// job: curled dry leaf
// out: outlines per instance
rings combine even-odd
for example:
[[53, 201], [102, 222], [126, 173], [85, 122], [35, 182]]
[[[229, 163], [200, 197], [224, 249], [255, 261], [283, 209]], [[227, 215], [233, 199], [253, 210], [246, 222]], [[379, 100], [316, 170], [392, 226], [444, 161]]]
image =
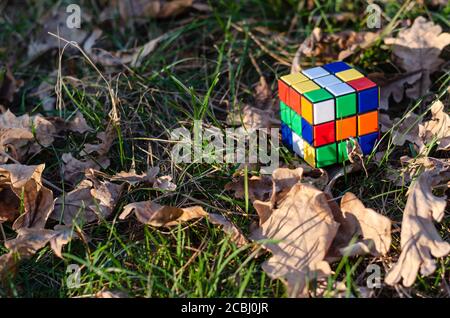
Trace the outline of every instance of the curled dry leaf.
[[55, 220], [61, 221], [66, 225], [71, 225], [76, 224], [81, 225], [103, 220], [109, 217], [116, 205], [122, 191], [123, 186], [106, 181], [100, 181], [91, 174], [85, 179], [73, 190], [62, 196], [58, 197], [55, 201], [55, 207], [50, 217]]
[[112, 123], [109, 123], [105, 131], [100, 132], [96, 135], [99, 142], [98, 144], [85, 144], [83, 150], [86, 154], [91, 154], [95, 153], [100, 156], [104, 156], [107, 155], [117, 135], [116, 129]]
[[77, 111], [73, 117], [69, 120], [65, 120], [59, 117], [48, 117], [47, 119], [53, 124], [55, 128], [57, 133], [65, 132], [68, 131], [77, 133], [82, 134], [89, 132], [93, 132], [95, 130], [91, 127], [90, 127], [83, 115], [80, 111]]
[[[343, 256], [346, 255], [348, 256], [361, 255], [369, 253], [375, 256], [386, 255], [390, 247], [391, 241], [391, 223], [390, 219], [378, 213], [372, 209], [366, 208], [363, 204], [353, 193], [348, 192], [341, 198], [341, 209], [343, 216], [343, 226], [351, 235], [361, 238], [361, 241], [341, 248], [339, 253]], [[346, 243], [349, 244], [351, 240], [351, 236]]]
[[[279, 126], [280, 122], [276, 117], [275, 113], [279, 111], [277, 102], [276, 104], [272, 98], [272, 92], [264, 77], [260, 74], [260, 79], [255, 88], [254, 95], [254, 105], [246, 104], [241, 107], [236, 107], [233, 112], [228, 113], [227, 123], [231, 125], [236, 125], [243, 126], [239, 128], [245, 135], [249, 129], [268, 128], [275, 126]], [[254, 62], [259, 72], [260, 72], [259, 68], [255, 62]]]
[[324, 260], [327, 251], [331, 245], [339, 227], [338, 223], [334, 221], [332, 212], [328, 204], [327, 196], [322, 192], [311, 185], [303, 184], [295, 184], [281, 201], [263, 224], [252, 233], [253, 239], [262, 240], [275, 240], [279, 243], [264, 243], [264, 246], [272, 252], [272, 257], [263, 264], [263, 268], [272, 279], [280, 278], [286, 283], [290, 297], [307, 296], [309, 282], [316, 278], [325, 277], [331, 273], [330, 265]]
[[[7, 197], [5, 201], [0, 201], [0, 221], [4, 220], [13, 221], [13, 229], [28, 228], [43, 229], [54, 205], [52, 191], [42, 185], [42, 175], [45, 165], [32, 166], [28, 166], [17, 164], [8, 164], [6, 165], [0, 165], [0, 186], [2, 197]], [[21, 202], [22, 199], [23, 211], [19, 216]]]
[[[41, 27], [38, 27], [38, 32], [28, 46], [28, 58], [31, 60], [50, 50], [64, 47], [65, 43], [61, 42], [58, 38], [47, 33], [51, 32], [68, 41], [73, 41], [78, 43], [82, 43], [86, 37], [87, 33], [84, 28], [70, 28], [67, 22], [67, 18], [68, 16], [65, 10], [58, 10], [56, 11], [51, 11], [40, 19], [39, 23]], [[85, 9], [83, 12], [83, 20], [86, 21], [90, 20], [90, 16]]]
[[[449, 175], [444, 172], [438, 172], [429, 170], [422, 173], [412, 185], [408, 188], [408, 198], [403, 215], [401, 233], [401, 253], [397, 263], [395, 263], [386, 276], [385, 281], [388, 285], [393, 285], [402, 281], [403, 285], [407, 287], [411, 286], [415, 281], [419, 271], [424, 276], [431, 275], [436, 269], [436, 262], [434, 258], [445, 257], [450, 253], [450, 244], [444, 241], [440, 236], [432, 221], [440, 222], [443, 218], [446, 205], [446, 197], [437, 197], [432, 192], [432, 188], [439, 183], [448, 181]], [[441, 178], [440, 174], [445, 173], [445, 178]]]
[[449, 114], [445, 110], [444, 104], [439, 100], [438, 100], [432, 104], [431, 109], [431, 114], [432, 116], [430, 120], [425, 122], [419, 126], [419, 132], [424, 144], [428, 144], [435, 139], [438, 145], [438, 150], [450, 150], [450, 118]]
[[54, 140], [54, 136], [56, 132], [55, 128], [50, 121], [39, 115], [34, 116], [24, 115], [17, 117], [11, 112], [8, 109], [6, 112], [0, 115], [0, 162], [5, 163], [9, 160], [8, 155], [18, 161], [22, 160], [26, 154], [30, 154], [38, 152], [41, 149], [41, 145], [45, 147], [51, 145]]
[[143, 201], [141, 202], [136, 202], [126, 205], [119, 217], [121, 219], [125, 219], [129, 214], [133, 212], [141, 223], [157, 227], [165, 226], [166, 227], [173, 226], [181, 222], [185, 222], [190, 220], [207, 216], [207, 212], [200, 206], [194, 206], [185, 208], [181, 208], [170, 206], [163, 206], [151, 201]]
[[115, 290], [104, 290], [100, 291], [95, 294], [95, 298], [130, 298], [130, 297], [126, 292]]
[[[249, 199], [252, 203], [256, 200], [263, 201], [271, 200], [273, 195], [290, 189], [293, 185], [302, 180], [302, 182], [312, 184], [319, 188], [323, 188], [328, 181], [328, 176], [325, 170], [321, 169], [313, 168], [305, 164], [300, 164], [296, 169], [282, 168], [278, 168], [270, 175], [252, 176], [248, 178], [248, 193]], [[225, 190], [234, 192], [235, 198], [241, 199], [245, 197], [245, 177], [241, 175], [225, 185]]]
[[162, 0], [114, 0], [109, 2], [109, 4], [100, 15], [100, 22], [114, 18], [116, 12], [118, 12], [123, 21], [134, 20], [140, 20], [147, 21], [148, 18], [166, 18], [176, 16], [193, 6], [193, 0], [174, 0], [170, 1]]
[[39, 228], [21, 228], [17, 230], [17, 237], [5, 242], [5, 247], [9, 249], [9, 253], [0, 256], [0, 280], [9, 273], [13, 272], [18, 261], [30, 258], [38, 251], [50, 243], [51, 248], [58, 257], [62, 258], [62, 247], [71, 241], [75, 234], [72, 228], [60, 225], [56, 225], [54, 230]]
[[203, 218], [207, 218], [211, 223], [222, 227], [223, 231], [230, 236], [232, 241], [238, 246], [242, 246], [247, 244], [247, 240], [240, 230], [230, 221], [221, 215], [207, 212], [200, 206], [194, 206], [185, 208], [181, 208], [170, 206], [163, 206], [151, 201], [143, 201], [139, 202], [136, 202], [126, 205], [119, 217], [121, 219], [126, 219], [133, 211], [139, 222], [156, 227], [169, 227], [195, 219]]
[[422, 76], [422, 72], [418, 71], [395, 75], [391, 77], [386, 78], [386, 75], [383, 73], [372, 73], [367, 76], [380, 87], [380, 108], [385, 110], [389, 109], [389, 100], [392, 95], [395, 102], [399, 103], [404, 99], [405, 95], [409, 98], [415, 98], [412, 96], [416, 96], [420, 95], [420, 85], [414, 85], [420, 80]]
[[389, 219], [364, 206], [353, 193], [345, 193], [341, 203], [341, 208], [337, 205], [330, 195], [323, 192], [312, 185], [303, 183], [302, 177], [315, 169], [304, 169], [300, 167], [294, 170], [285, 168], [277, 168], [272, 175], [273, 188], [269, 201], [254, 200], [253, 205], [259, 215], [259, 227], [252, 230], [252, 239], [257, 240], [267, 239], [281, 242], [263, 244], [274, 255], [263, 265], [263, 269], [273, 278], [281, 278], [286, 283], [290, 296], [307, 296], [308, 284], [312, 279], [325, 279], [331, 272], [328, 261], [337, 261], [344, 255], [351, 256], [369, 253], [376, 256], [385, 255], [389, 249], [391, 238], [390, 232], [391, 224]]
[[408, 186], [413, 180], [417, 176], [424, 170], [427, 171], [433, 171], [440, 174], [444, 175], [446, 174], [450, 175], [450, 159], [440, 159], [429, 157], [423, 157], [411, 158], [407, 156], [402, 156], [400, 159], [402, 166], [401, 168], [393, 167], [388, 175], [387, 173], [387, 179], [395, 183], [395, 185], [401, 187]]
[[403, 30], [399, 32], [396, 38], [385, 38], [384, 42], [389, 45], [393, 45], [393, 53], [395, 61], [403, 70], [410, 72], [419, 71], [422, 73], [421, 80], [415, 83], [417, 86], [407, 92], [408, 96], [413, 99], [417, 99], [427, 91], [431, 85], [430, 74], [438, 70], [440, 65], [444, 62], [439, 56], [443, 48], [450, 44], [450, 33], [442, 32], [442, 28], [430, 21], [428, 21], [423, 17], [419, 16], [414, 21], [411, 27]]
[[444, 104], [439, 99], [431, 105], [431, 119], [422, 123], [422, 117], [414, 113], [409, 113], [402, 119], [397, 118], [392, 120], [386, 115], [382, 116], [382, 131], [387, 131], [392, 128], [395, 122], [402, 121], [394, 127], [392, 134], [392, 141], [394, 145], [401, 146], [407, 141], [411, 142], [417, 146], [420, 153], [426, 152], [426, 145], [436, 139], [438, 146], [438, 150], [448, 150], [450, 141], [450, 117], [445, 110]]
[[352, 30], [347, 30], [335, 33], [324, 34], [320, 28], [316, 27], [312, 32], [300, 45], [295, 55], [292, 63], [291, 72], [297, 72], [301, 70], [301, 62], [304, 56], [309, 58], [314, 57], [321, 56], [321, 58], [329, 60], [342, 60], [354, 54], [357, 50], [367, 48], [375, 43], [379, 36], [379, 32], [356, 32]]
[[[271, 195], [272, 191], [272, 177], [267, 175], [263, 175], [259, 176], [253, 176], [249, 177], [247, 181], [248, 185], [248, 196], [250, 201], [261, 200], [265, 201], [269, 199]], [[239, 199], [243, 199], [245, 196], [245, 176], [239, 176], [235, 178], [230, 182], [225, 185], [225, 190], [229, 191], [233, 191], [235, 198]]]
[[3, 67], [0, 64], [0, 104], [9, 104], [13, 102], [14, 95], [19, 91], [23, 84], [23, 80], [17, 80], [14, 76], [9, 66]]
[[124, 182], [129, 184], [133, 186], [140, 184], [152, 184], [153, 188], [166, 191], [174, 191], [177, 185], [172, 182], [172, 177], [168, 175], [164, 176], [157, 177], [160, 170], [159, 167], [150, 167], [146, 173], [139, 174], [133, 169], [127, 172], [123, 171], [112, 176], [106, 174], [99, 171], [93, 169], [89, 169], [89, 173], [96, 176], [100, 176], [105, 179], [112, 181], [119, 182]]
[[101, 48], [97, 48], [93, 47], [96, 41], [101, 37], [102, 31], [99, 29], [95, 29], [85, 42], [84, 49], [95, 63], [99, 63], [105, 66], [118, 66], [128, 64], [133, 67], [139, 67], [145, 58], [157, 48], [159, 43], [168, 37], [168, 33], [159, 36], [138, 47], [131, 49], [112, 52], [107, 51]]
[[84, 172], [88, 169], [104, 169], [108, 167], [110, 163], [109, 159], [103, 156], [96, 160], [88, 158], [83, 160], [79, 160], [73, 157], [73, 155], [69, 153], [64, 153], [61, 158], [63, 163], [62, 169], [64, 180], [65, 180], [73, 184], [75, 184], [83, 178]]

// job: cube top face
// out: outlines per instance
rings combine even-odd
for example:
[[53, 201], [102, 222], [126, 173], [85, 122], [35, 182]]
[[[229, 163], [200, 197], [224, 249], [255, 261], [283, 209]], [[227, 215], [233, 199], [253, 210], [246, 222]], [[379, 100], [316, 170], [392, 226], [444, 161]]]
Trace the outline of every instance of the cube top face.
[[365, 76], [358, 71], [354, 69], [349, 69], [341, 72], [337, 72], [335, 75], [340, 79], [345, 82], [346, 82], [360, 78], [364, 77]]
[[325, 76], [315, 79], [315, 82], [320, 86], [324, 88], [332, 86], [343, 82], [335, 76], [333, 75], [328, 75], [326, 76]]
[[308, 78], [304, 75], [300, 73], [294, 73], [292, 74], [286, 75], [281, 77], [281, 80], [287, 84], [288, 85], [292, 85], [296, 83], [302, 82], [308, 80]]
[[331, 74], [323, 68], [321, 67], [315, 67], [305, 70], [303, 70], [302, 73], [310, 79], [313, 79], [325, 76]]
[[355, 92], [355, 91], [351, 86], [346, 83], [340, 83], [326, 88], [328, 91], [336, 97], [344, 95]]
[[323, 66], [323, 68], [329, 72], [329, 73], [333, 74], [344, 71], [352, 68], [345, 62], [334, 62]]
[[296, 90], [298, 93], [303, 94], [307, 93], [307, 92], [315, 90], [320, 89], [320, 86], [319, 86], [315, 83], [314, 82], [309, 80], [310, 81], [306, 81], [298, 83], [292, 85], [292, 88]]
[[333, 97], [330, 93], [325, 90], [326, 89], [320, 88], [322, 89], [319, 89], [307, 92], [304, 95], [309, 101], [315, 103], [323, 101], [330, 99], [334, 98]]
[[367, 78], [366, 77], [362, 77], [364, 78], [361, 78], [349, 81], [348, 84], [357, 91], [360, 91], [375, 87], [376, 87], [376, 84]]
[[378, 123], [378, 114], [380, 91], [376, 84], [364, 76], [361, 72], [344, 62], [334, 62], [325, 65], [304, 70], [300, 73], [285, 75], [279, 79], [280, 115], [282, 123], [282, 140], [285, 145], [301, 157], [313, 167], [324, 167], [335, 164], [341, 164], [348, 159], [347, 152], [347, 144], [353, 144], [354, 139], [358, 141], [364, 154], [370, 154], [376, 145], [379, 138]]

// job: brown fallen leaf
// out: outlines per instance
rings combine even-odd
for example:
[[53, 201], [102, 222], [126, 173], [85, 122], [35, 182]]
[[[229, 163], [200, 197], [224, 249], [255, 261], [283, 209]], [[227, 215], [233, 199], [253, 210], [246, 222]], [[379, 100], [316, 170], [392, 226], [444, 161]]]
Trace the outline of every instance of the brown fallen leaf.
[[50, 121], [39, 115], [34, 116], [24, 115], [17, 117], [7, 109], [6, 113], [0, 114], [0, 162], [5, 163], [9, 160], [8, 155], [19, 162], [24, 158], [26, 154], [34, 154], [41, 150], [42, 146], [47, 147], [53, 143], [56, 132], [55, 128]]
[[[346, 192], [341, 200], [341, 209], [344, 219], [345, 227], [352, 236], [360, 237], [361, 241], [341, 248], [339, 254], [348, 256], [363, 255], [369, 253], [375, 256], [386, 255], [389, 250], [391, 242], [391, 223], [390, 219], [376, 212], [372, 209], [366, 208], [363, 204], [353, 193]], [[350, 243], [351, 237], [347, 243]]]
[[[259, 176], [252, 176], [248, 177], [248, 196], [250, 201], [260, 200], [265, 201], [269, 199], [271, 195], [272, 191], [272, 177], [267, 175], [263, 175]], [[240, 199], [245, 198], [245, 176], [239, 176], [235, 178], [230, 182], [225, 185], [225, 191], [233, 191], [235, 198]]]
[[272, 97], [272, 92], [253, 57], [252, 56], [252, 61], [260, 75], [260, 80], [256, 85], [254, 91], [254, 102], [251, 104], [246, 104], [242, 106], [236, 107], [227, 115], [227, 123], [234, 126], [243, 126], [239, 128], [244, 135], [248, 130], [262, 128], [268, 128], [276, 126], [279, 126], [280, 122], [276, 117], [275, 113], [279, 112], [278, 105]]
[[153, 52], [157, 48], [159, 43], [168, 38], [169, 33], [158, 36], [142, 45], [132, 49], [111, 52], [100, 48], [93, 47], [96, 41], [101, 37], [102, 33], [101, 29], [95, 29], [85, 42], [83, 47], [86, 52], [91, 58], [93, 62], [102, 64], [104, 66], [114, 66], [129, 65], [133, 67], [139, 67], [146, 57]]
[[444, 104], [439, 100], [438, 100], [432, 104], [431, 109], [431, 114], [432, 116], [430, 120], [425, 122], [419, 126], [419, 134], [423, 140], [423, 144], [428, 144], [435, 139], [438, 145], [437, 150], [450, 150], [450, 117], [448, 113], [445, 109]]
[[134, 20], [139, 21], [139, 19], [152, 18], [166, 18], [176, 16], [193, 6], [193, 0], [171, 0], [173, 1], [159, 0], [112, 0], [100, 15], [100, 21], [105, 21], [113, 18], [116, 12], [118, 12], [123, 21]]
[[431, 119], [422, 123], [422, 117], [414, 113], [409, 113], [401, 119], [397, 118], [392, 120], [386, 115], [380, 117], [382, 125], [381, 126], [381, 130], [385, 132], [389, 130], [395, 125], [392, 131], [392, 141], [394, 145], [401, 146], [407, 141], [408, 141], [416, 145], [420, 154], [426, 151], [426, 145], [436, 140], [438, 146], [438, 150], [448, 150], [450, 141], [450, 117], [445, 110], [443, 103], [439, 99], [431, 105]]
[[329, 264], [324, 260], [327, 252], [338, 230], [339, 224], [334, 221], [332, 212], [328, 204], [327, 196], [322, 192], [311, 185], [305, 184], [295, 184], [277, 206], [265, 222], [251, 234], [254, 240], [274, 240], [279, 242], [262, 244], [272, 252], [272, 257], [263, 264], [263, 269], [273, 279], [280, 278], [287, 284], [289, 297], [304, 297], [308, 295], [308, 286], [314, 279], [328, 276], [331, 272]]
[[150, 167], [146, 173], [139, 174], [133, 169], [127, 172], [125, 171], [119, 172], [112, 176], [94, 169], [88, 169], [90, 174], [101, 177], [104, 179], [112, 181], [117, 182], [127, 183], [132, 186], [135, 186], [139, 184], [151, 184], [153, 188], [165, 191], [176, 191], [176, 184], [172, 182], [172, 177], [168, 175], [162, 176], [157, 176], [160, 170], [159, 167]]
[[117, 136], [117, 132], [114, 125], [111, 123], [109, 123], [105, 130], [98, 133], [96, 136], [100, 143], [96, 144], [85, 144], [83, 150], [84, 153], [89, 154], [95, 153], [100, 156], [104, 156], [107, 155], [114, 141]]
[[67, 225], [71, 225], [75, 224], [82, 225], [103, 220], [109, 217], [116, 205], [122, 191], [123, 185], [119, 185], [106, 181], [99, 181], [93, 174], [87, 174], [85, 179], [77, 185], [75, 189], [59, 197], [55, 201], [55, 207], [50, 217]]
[[446, 257], [450, 252], [450, 244], [443, 240], [434, 226], [433, 221], [440, 222], [444, 216], [444, 211], [447, 203], [445, 197], [437, 197], [432, 192], [432, 188], [441, 182], [447, 182], [450, 177], [447, 173], [443, 179], [439, 175], [447, 171], [439, 171], [429, 170], [422, 173], [412, 185], [408, 188], [408, 197], [403, 216], [401, 230], [401, 253], [398, 260], [386, 275], [385, 282], [389, 285], [393, 285], [399, 283], [402, 279], [402, 284], [407, 287], [412, 286], [416, 279], [419, 269], [422, 276], [426, 276], [431, 275], [436, 269], [436, 262], [433, 258]]
[[6, 254], [0, 256], [0, 281], [9, 274], [13, 273], [17, 263], [21, 260], [31, 258], [37, 251], [50, 244], [51, 248], [58, 257], [62, 258], [62, 247], [72, 240], [75, 234], [76, 234], [72, 228], [60, 225], [56, 225], [54, 230], [39, 228], [21, 228], [17, 230], [17, 237], [5, 242], [5, 247], [10, 251]]
[[239, 229], [230, 221], [221, 215], [207, 212], [200, 206], [193, 206], [184, 208], [180, 208], [171, 206], [163, 206], [151, 201], [143, 201], [139, 202], [136, 202], [126, 205], [119, 217], [119, 219], [125, 219], [132, 213], [134, 213], [139, 222], [156, 227], [169, 227], [195, 219], [206, 218], [213, 224], [221, 227], [226, 234], [230, 236], [232, 241], [239, 247], [248, 243], [248, 241]]
[[312, 32], [300, 45], [292, 61], [291, 72], [296, 72], [300, 71], [303, 57], [308, 57], [308, 58], [320, 56], [322, 60], [342, 60], [352, 55], [360, 49], [365, 49], [374, 44], [379, 37], [379, 32], [358, 32], [351, 30], [346, 30], [335, 33], [324, 33], [320, 28], [315, 27]]
[[95, 294], [95, 298], [130, 298], [130, 297], [126, 292], [115, 290], [104, 290], [100, 291]]
[[[12, 229], [17, 230], [23, 228], [28, 228], [43, 229], [50, 214], [53, 209], [54, 204], [52, 191], [42, 185], [42, 175], [45, 165], [32, 166], [28, 166], [17, 164], [8, 164], [6, 165], [0, 165], [0, 188], [4, 194], [9, 195], [14, 194], [17, 199], [10, 197], [5, 201], [1, 201], [0, 205], [6, 204], [0, 209], [1, 213], [6, 212], [6, 215], [0, 215], [0, 219], [14, 221]], [[20, 210], [21, 206], [20, 202], [22, 202], [23, 211]]]
[[209, 213], [207, 217], [209, 221], [213, 224], [218, 226], [222, 228], [223, 232], [229, 236], [230, 236], [231, 241], [235, 243], [237, 247], [241, 247], [246, 245], [249, 242], [242, 232], [237, 226], [222, 215], [213, 213]]
[[48, 120], [53, 124], [55, 128], [57, 133], [66, 132], [68, 131], [77, 133], [82, 134], [89, 132], [93, 132], [95, 130], [91, 127], [90, 127], [83, 115], [80, 111], [77, 111], [73, 117], [68, 120], [64, 120], [63, 118], [57, 117], [47, 117]]
[[[298, 164], [296, 169], [291, 169], [282, 167], [275, 169], [271, 175], [252, 176], [248, 177], [248, 191], [249, 199], [252, 203], [257, 200], [262, 201], [271, 200], [273, 194], [276, 194], [282, 192], [286, 189], [288, 190], [295, 184], [301, 180], [304, 183], [312, 184], [319, 188], [324, 187], [328, 181], [328, 176], [325, 170], [322, 169], [312, 168], [308, 165], [304, 164]], [[225, 185], [225, 190], [234, 192], [235, 198], [240, 199], [245, 198], [245, 176], [240, 175]]]
[[73, 157], [73, 155], [69, 153], [64, 153], [61, 158], [63, 163], [62, 168], [63, 177], [65, 181], [75, 184], [83, 178], [84, 174], [87, 169], [104, 169], [108, 167], [110, 163], [109, 159], [103, 156], [95, 160], [88, 158], [83, 160], [79, 160]]
[[411, 27], [400, 31], [396, 38], [385, 38], [384, 42], [389, 45], [393, 46], [393, 54], [395, 62], [405, 71], [410, 72], [420, 71], [422, 73], [421, 80], [416, 82], [414, 87], [406, 90], [406, 94], [413, 99], [417, 99], [425, 94], [431, 85], [430, 74], [438, 70], [440, 66], [444, 61], [438, 57], [444, 47], [450, 44], [450, 33], [442, 32], [442, 28], [431, 21], [427, 21], [425, 17], [419, 16], [414, 21]]
[[9, 66], [4, 66], [0, 65], [0, 104], [8, 105], [12, 103], [14, 96], [19, 90], [22, 87], [24, 82], [21, 80], [17, 80], [14, 76]]
[[[60, 37], [69, 41], [73, 41], [79, 43], [83, 42], [87, 35], [85, 28], [70, 28], [66, 22], [68, 16], [65, 10], [53, 10], [44, 15], [38, 22], [38, 27], [36, 27], [37, 32], [28, 45], [28, 57], [31, 61], [44, 53], [50, 50], [64, 47], [64, 44], [57, 38], [47, 33], [49, 32], [56, 34]], [[87, 22], [90, 20], [90, 16], [87, 10], [83, 10], [83, 22]]]
[[372, 73], [367, 76], [380, 87], [380, 109], [389, 110], [389, 100], [392, 95], [394, 101], [398, 103], [402, 101], [406, 94], [406, 97], [411, 98], [414, 96], [420, 95], [419, 88], [420, 90], [420, 85], [416, 85], [422, 77], [422, 71], [416, 71], [396, 75], [388, 77], [383, 73]]
[[190, 220], [207, 216], [207, 212], [200, 206], [194, 206], [186, 208], [181, 208], [170, 206], [162, 206], [152, 201], [144, 201], [138, 202], [131, 203], [125, 206], [122, 213], [120, 214], [119, 219], [125, 219], [129, 214], [133, 212], [138, 220], [142, 223], [157, 227], [167, 226], [165, 227], [173, 226], [181, 222], [185, 222]]

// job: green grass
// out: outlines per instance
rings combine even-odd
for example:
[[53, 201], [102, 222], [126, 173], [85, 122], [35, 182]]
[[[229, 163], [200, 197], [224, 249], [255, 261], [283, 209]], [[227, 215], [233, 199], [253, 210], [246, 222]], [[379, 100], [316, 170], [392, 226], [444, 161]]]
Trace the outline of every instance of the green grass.
[[[103, 42], [110, 50], [127, 49], [167, 32], [169, 36], [139, 67], [127, 72], [109, 74], [107, 70], [101, 69], [119, 98], [120, 134], [109, 154], [111, 166], [105, 171], [112, 174], [135, 167], [139, 171], [145, 171], [148, 165], [160, 166], [163, 173], [172, 175], [178, 187], [173, 194], [147, 188], [131, 189], [123, 196], [115, 210], [115, 218], [86, 228], [89, 242], [73, 241], [64, 250], [64, 260], [59, 259], [46, 247], [30, 260], [21, 263], [16, 276], [7, 281], [4, 288], [0, 288], [0, 296], [29, 297], [86, 297], [106, 288], [122, 290], [133, 296], [158, 297], [282, 297], [286, 294], [281, 281], [269, 279], [260, 266], [268, 255], [254, 258], [255, 245], [239, 249], [221, 231], [203, 219], [171, 229], [158, 229], [141, 225], [132, 217], [122, 222], [117, 216], [123, 206], [131, 202], [157, 198], [158, 203], [174, 205], [203, 204], [208, 211], [229, 211], [226, 215], [248, 234], [247, 229], [256, 214], [248, 199], [236, 200], [232, 194], [223, 190], [238, 166], [219, 164], [174, 165], [169, 158], [169, 131], [182, 125], [191, 128], [192, 119], [200, 119], [224, 128], [227, 112], [253, 101], [253, 86], [260, 77], [251, 62], [250, 54], [255, 58], [272, 89], [276, 89], [276, 76], [290, 70], [274, 60], [252, 37], [257, 38], [271, 52], [287, 60], [291, 60], [299, 44], [314, 27], [312, 16], [320, 16], [316, 24], [331, 33], [347, 29], [364, 30], [366, 24], [359, 19], [355, 22], [336, 23], [329, 15], [338, 12], [353, 12], [361, 18], [366, 4], [362, 1], [315, 1], [316, 5], [312, 10], [300, 9], [297, 1], [211, 1], [213, 12], [209, 14], [190, 13], [182, 17], [158, 21], [150, 20], [139, 27], [129, 24], [122, 26], [117, 19], [106, 32]], [[5, 12], [11, 18], [0, 20], [0, 48], [15, 47], [15, 74], [26, 81], [19, 98], [11, 108], [17, 114], [25, 112], [43, 112], [39, 99], [29, 94], [58, 65], [56, 52], [50, 53], [23, 67], [16, 66], [26, 59], [26, 42], [17, 42], [17, 38], [29, 38], [38, 18], [52, 6], [52, 1], [30, 2], [19, 10]], [[393, 148], [389, 133], [382, 142], [386, 155], [381, 165], [369, 169], [368, 179], [362, 172], [345, 176], [336, 183], [333, 194], [337, 197], [348, 191], [354, 192], [366, 205], [400, 223], [406, 199], [406, 187], [396, 187], [384, 177], [403, 154], [413, 155], [408, 148]], [[107, 87], [93, 68], [78, 52], [64, 56], [62, 74], [81, 78], [79, 85], [74, 85], [66, 78], [63, 85], [64, 117], [69, 118], [77, 108], [98, 132], [106, 129], [111, 102]], [[73, 134], [57, 139], [53, 146], [28, 159], [27, 164], [46, 163], [45, 177], [67, 191], [71, 187], [62, 181], [60, 173], [62, 153], [79, 153], [85, 143], [95, 140], [95, 132], [83, 137]], [[331, 267], [337, 273], [330, 277], [328, 291], [332, 290], [335, 281], [345, 281], [350, 292], [357, 293], [357, 286], [364, 285], [369, 258], [345, 258]], [[392, 71], [390, 52], [380, 43], [354, 57], [353, 62], [369, 71]], [[441, 285], [450, 268], [450, 261], [447, 257], [431, 277], [418, 279], [411, 291], [412, 296], [442, 296]], [[450, 11], [435, 12], [421, 4], [406, 12], [396, 1], [390, 1], [383, 12], [390, 18], [401, 19], [430, 14], [436, 23], [448, 28], [445, 17]], [[67, 267], [70, 263], [81, 266], [80, 286], [67, 288]], [[439, 94], [445, 91], [450, 77], [446, 74], [433, 85]], [[299, 160], [283, 147], [280, 154], [280, 162], [291, 163]], [[395, 231], [390, 255], [399, 255], [399, 232]], [[443, 239], [448, 239], [449, 218], [438, 225]], [[397, 296], [395, 289], [384, 287], [375, 294], [385, 297]], [[80, 1], [81, 5], [98, 14], [90, 1]], [[402, 114], [420, 104], [410, 100]], [[296, 13], [299, 19], [291, 32], [287, 32]], [[269, 28], [273, 34], [266, 35], [257, 28]], [[370, 260], [383, 267], [385, 259]], [[314, 65], [317, 61], [305, 59], [304, 64]], [[9, 56], [0, 49], [0, 58], [5, 59]], [[4, 225], [8, 238], [14, 233]], [[394, 229], [398, 230], [399, 223], [394, 223]]]

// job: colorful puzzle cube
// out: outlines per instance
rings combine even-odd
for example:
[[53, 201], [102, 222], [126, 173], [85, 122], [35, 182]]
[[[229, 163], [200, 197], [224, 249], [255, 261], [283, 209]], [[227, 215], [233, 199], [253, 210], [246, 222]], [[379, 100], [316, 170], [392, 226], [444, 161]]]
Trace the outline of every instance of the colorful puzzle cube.
[[313, 167], [321, 167], [344, 162], [347, 158], [346, 143], [353, 138], [357, 139], [364, 154], [370, 154], [379, 137], [378, 125], [379, 89], [374, 83], [357, 70], [344, 62], [334, 62], [320, 67], [314, 67], [301, 72], [282, 76], [278, 81], [279, 90], [282, 142], [291, 150], [300, 156]]

